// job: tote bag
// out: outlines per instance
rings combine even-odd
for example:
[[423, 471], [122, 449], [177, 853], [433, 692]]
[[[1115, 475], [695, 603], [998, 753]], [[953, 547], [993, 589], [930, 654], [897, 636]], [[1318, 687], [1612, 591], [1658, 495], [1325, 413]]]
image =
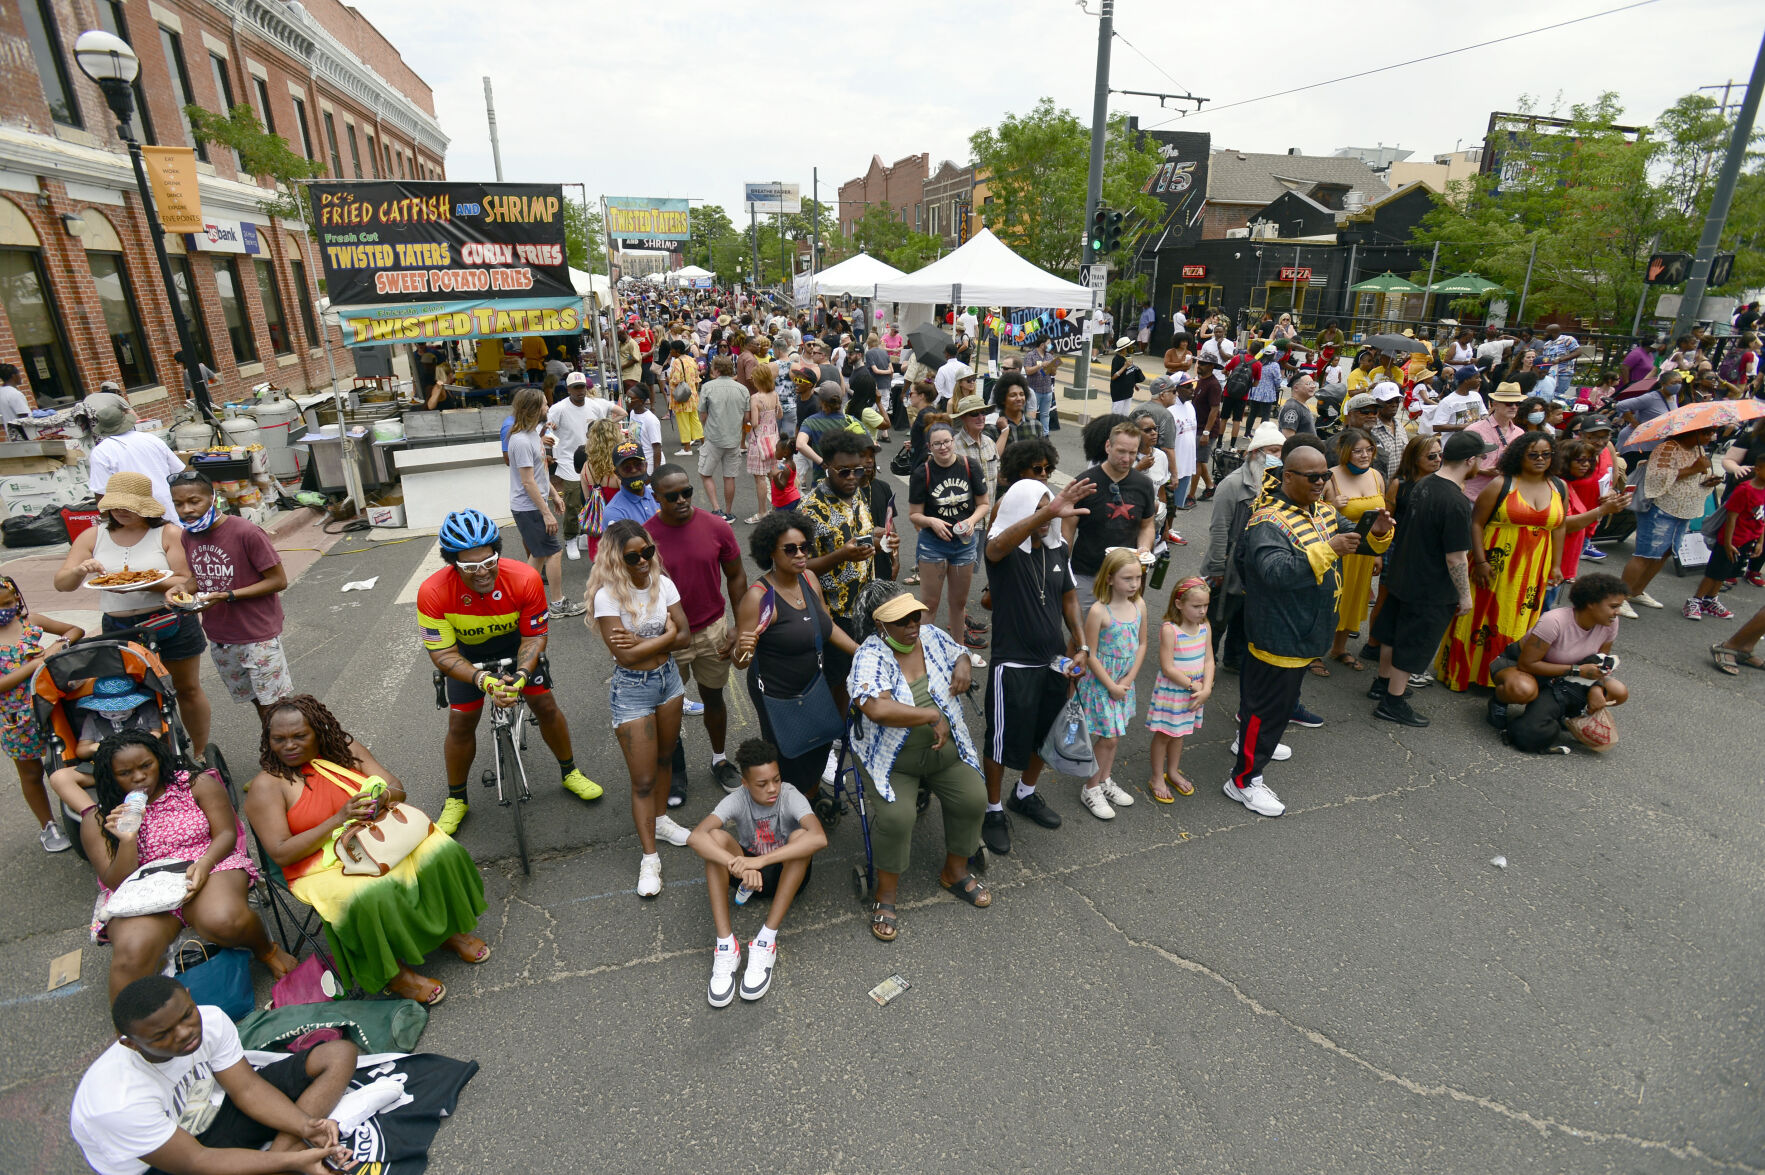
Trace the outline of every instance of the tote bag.
[[[795, 758], [844, 735], [844, 722], [825, 678], [821, 628], [818, 614], [814, 628], [818, 672], [814, 681], [803, 694], [793, 697], [781, 697], [766, 692], [762, 678], [757, 678], [766, 714], [780, 755], [786, 758]], [[767, 618], [776, 613], [775, 593], [769, 583], [762, 605], [762, 617]], [[811, 589], [804, 583], [805, 606], [818, 613]]]

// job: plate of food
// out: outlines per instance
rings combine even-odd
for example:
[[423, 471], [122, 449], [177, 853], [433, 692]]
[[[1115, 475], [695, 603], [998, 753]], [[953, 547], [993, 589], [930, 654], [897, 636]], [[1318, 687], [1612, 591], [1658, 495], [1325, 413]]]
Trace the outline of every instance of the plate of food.
[[127, 592], [144, 590], [173, 577], [174, 573], [168, 569], [124, 571], [103, 573], [93, 576], [84, 582], [83, 587], [115, 592]]
[[194, 612], [204, 610], [212, 604], [213, 600], [201, 600], [190, 593], [179, 589], [175, 589], [166, 593], [165, 598], [167, 603], [180, 610]]

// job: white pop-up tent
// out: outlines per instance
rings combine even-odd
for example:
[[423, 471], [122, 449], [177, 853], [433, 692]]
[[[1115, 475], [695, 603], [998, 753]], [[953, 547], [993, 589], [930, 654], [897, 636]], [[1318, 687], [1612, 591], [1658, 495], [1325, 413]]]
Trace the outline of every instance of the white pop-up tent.
[[666, 275], [671, 283], [684, 286], [693, 284], [696, 279], [715, 277], [711, 272], [695, 265], [687, 265]]
[[[807, 289], [807, 297], [829, 295], [866, 298], [874, 297], [878, 283], [905, 278], [904, 272], [866, 253], [860, 253], [813, 275]], [[797, 296], [802, 299], [801, 277]]]
[[940, 303], [985, 306], [1023, 306], [1089, 310], [1092, 304], [1092, 289], [1050, 274], [1018, 256], [988, 229], [983, 229], [955, 251], [907, 276], [877, 282], [873, 295], [878, 301], [924, 305]]

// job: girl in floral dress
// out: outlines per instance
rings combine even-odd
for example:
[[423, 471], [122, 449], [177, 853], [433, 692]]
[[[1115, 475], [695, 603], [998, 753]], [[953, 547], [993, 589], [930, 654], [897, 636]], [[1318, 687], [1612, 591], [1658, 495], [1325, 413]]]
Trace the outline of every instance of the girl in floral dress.
[[1110, 777], [1118, 742], [1136, 712], [1135, 680], [1145, 653], [1145, 607], [1141, 592], [1144, 573], [1136, 550], [1113, 547], [1105, 556], [1094, 582], [1095, 601], [1086, 618], [1086, 667], [1091, 675], [1079, 680], [1078, 693], [1093, 743], [1098, 770], [1080, 791], [1080, 802], [1099, 819], [1110, 820], [1116, 815], [1112, 806], [1130, 806], [1134, 799]]
[[1211, 695], [1215, 674], [1211, 635], [1207, 620], [1210, 592], [1204, 579], [1189, 576], [1174, 587], [1160, 633], [1160, 669], [1149, 705], [1147, 724], [1152, 734], [1149, 788], [1156, 803], [1172, 803], [1171, 787], [1184, 796], [1193, 795], [1194, 785], [1178, 770], [1184, 737], [1201, 729], [1204, 704]]
[[30, 695], [30, 680], [45, 655], [45, 633], [71, 642], [85, 635], [81, 628], [47, 617], [33, 622], [28, 606], [13, 579], [0, 575], [0, 747], [13, 759], [24, 798], [39, 829], [39, 841], [46, 852], [56, 853], [71, 848], [71, 842], [54, 820], [45, 786], [41, 757], [47, 750], [47, 742], [34, 717]]

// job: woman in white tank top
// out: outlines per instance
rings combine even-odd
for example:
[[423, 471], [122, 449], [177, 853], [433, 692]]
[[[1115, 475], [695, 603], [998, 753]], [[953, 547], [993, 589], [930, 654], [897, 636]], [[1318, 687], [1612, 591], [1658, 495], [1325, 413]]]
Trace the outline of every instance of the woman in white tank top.
[[163, 595], [176, 587], [188, 591], [193, 584], [178, 525], [165, 525], [165, 509], [153, 495], [150, 479], [140, 473], [120, 472], [108, 478], [105, 495], [99, 500], [100, 521], [77, 536], [53, 583], [59, 592], [73, 592], [93, 575], [123, 571], [170, 570], [171, 577], [140, 591], [99, 591], [104, 633], [134, 626], [152, 617], [175, 615], [178, 623], [152, 629], [152, 637], [177, 689], [178, 712], [189, 735], [193, 757], [205, 757], [210, 727], [210, 705], [200, 685], [201, 655], [207, 644], [196, 612], [172, 612]]

